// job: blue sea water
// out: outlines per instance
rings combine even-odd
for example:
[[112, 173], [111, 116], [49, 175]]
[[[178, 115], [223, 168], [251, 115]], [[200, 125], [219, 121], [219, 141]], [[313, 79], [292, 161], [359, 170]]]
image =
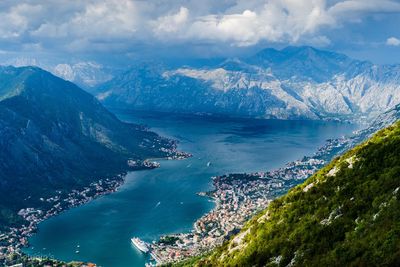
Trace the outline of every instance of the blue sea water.
[[38, 233], [30, 238], [31, 247], [25, 250], [32, 255], [50, 255], [55, 258], [68, 261], [75, 260], [94, 262], [103, 267], [124, 267], [143, 266], [148, 258], [133, 247], [130, 242], [130, 237], [135, 236], [150, 242], [165, 234], [190, 231], [195, 220], [213, 208], [214, 204], [207, 199], [196, 195], [197, 192], [211, 189], [211, 176], [234, 172], [264, 171], [282, 166], [288, 162], [313, 153], [327, 139], [349, 134], [355, 129], [354, 125], [331, 122], [240, 119], [231, 119], [225, 118], [122, 111], [117, 111], [117, 116], [123, 120], [145, 124], [158, 133], [181, 141], [178, 149], [194, 154], [190, 159], [171, 161], [161, 160], [161, 169], [132, 172], [127, 174], [125, 184], [115, 193], [101, 197], [84, 205], [67, 211], [40, 224]]

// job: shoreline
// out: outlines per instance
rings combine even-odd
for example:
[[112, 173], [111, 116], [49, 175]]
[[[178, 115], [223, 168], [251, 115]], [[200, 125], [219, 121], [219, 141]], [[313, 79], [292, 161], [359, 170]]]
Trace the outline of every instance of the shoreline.
[[213, 190], [206, 192], [200, 192], [196, 195], [209, 198], [215, 203], [215, 207], [195, 221], [191, 232], [162, 235], [158, 240], [148, 244], [150, 248], [152, 261], [147, 266], [157, 266], [177, 262], [206, 253], [228, 240], [242, 229], [247, 220], [267, 207], [271, 201], [307, 179], [336, 156], [341, 154], [345, 150], [359, 142], [364, 137], [356, 134], [349, 137], [343, 137], [336, 139], [330, 139], [312, 155], [289, 163], [282, 167], [274, 170], [263, 172], [229, 174], [212, 177]]
[[[3, 234], [5, 239], [8, 243], [7, 250], [2, 252], [5, 255], [16, 255], [21, 256], [26, 255], [29, 257], [36, 257], [22, 251], [23, 248], [29, 248], [29, 243], [28, 239], [36, 233], [38, 229], [38, 225], [42, 222], [56, 216], [73, 208], [86, 204], [92, 200], [97, 199], [102, 196], [118, 191], [119, 187], [124, 184], [124, 178], [128, 172], [124, 172], [111, 178], [101, 179], [96, 182], [93, 182], [81, 190], [73, 190], [67, 194], [67, 197], [62, 198], [57, 195], [44, 200], [42, 200], [51, 203], [56, 203], [50, 208], [45, 211], [40, 208], [27, 208], [21, 209], [18, 213], [18, 215], [25, 219], [29, 224], [16, 228], [11, 228], [9, 232]], [[88, 195], [88, 193], [95, 193], [92, 195]], [[56, 193], [60, 194], [61, 190]], [[55, 260], [61, 262], [61, 260]]]
[[[143, 160], [127, 160], [128, 169], [110, 178], [99, 179], [79, 189], [74, 189], [68, 192], [64, 192], [57, 190], [55, 195], [45, 199], [39, 199], [47, 205], [52, 205], [48, 208], [40, 207], [29, 207], [18, 210], [18, 215], [22, 217], [27, 223], [19, 227], [11, 227], [9, 231], [0, 233], [0, 264], [6, 264], [6, 258], [13, 254], [17, 256], [16, 262], [24, 256], [34, 259], [38, 257], [22, 251], [30, 246], [28, 239], [38, 231], [38, 225], [42, 222], [58, 215], [71, 209], [88, 203], [93, 200], [100, 198], [102, 196], [117, 192], [121, 186], [125, 183], [126, 174], [132, 171], [151, 170], [160, 167], [160, 163], [156, 162], [154, 157]], [[175, 148], [171, 151], [169, 151], [165, 158], [156, 158], [161, 160], [182, 160], [191, 157], [192, 154], [175, 150]], [[63, 262], [62, 260], [52, 259], [55, 262]], [[91, 262], [91, 266], [95, 266]], [[82, 266], [85, 266], [82, 261]], [[47, 256], [42, 257], [47, 258]]]
[[[159, 260], [161, 264], [180, 261], [206, 252], [222, 243], [240, 230], [248, 218], [265, 208], [277, 195], [282, 194], [292, 187], [301, 182], [326, 163], [324, 159], [329, 155], [333, 157], [341, 149], [351, 144], [351, 138], [344, 137], [337, 139], [329, 139], [312, 157], [308, 157], [289, 163], [285, 167], [269, 172], [259, 172], [247, 174], [230, 174], [213, 177], [213, 190], [206, 192], [201, 192], [197, 195], [208, 197], [215, 203], [215, 207], [194, 222], [192, 231], [188, 233], [180, 233], [162, 236], [159, 240], [150, 244], [152, 252]], [[32, 219], [36, 224], [33, 230], [27, 231], [23, 228], [15, 230], [13, 238], [20, 247], [28, 245], [27, 238], [34, 234], [37, 229], [37, 224], [68, 209], [81, 205], [101, 196], [117, 191], [124, 182], [125, 173], [116, 176], [119, 181], [94, 195], [61, 210], [47, 216], [33, 210], [25, 210], [24, 214]], [[192, 156], [191, 154], [175, 151], [176, 153], [161, 159], [182, 159]], [[166, 237], [173, 237], [174, 242], [166, 242], [162, 240]], [[232, 214], [237, 214], [239, 210], [242, 214], [235, 218]], [[256, 196], [256, 192], [263, 192], [263, 196]], [[74, 189], [71, 193], [84, 193]], [[239, 198], [232, 197], [232, 192]], [[262, 188], [256, 188], [262, 183]], [[224, 194], [224, 198], [219, 197]], [[233, 206], [233, 210], [228, 209]]]

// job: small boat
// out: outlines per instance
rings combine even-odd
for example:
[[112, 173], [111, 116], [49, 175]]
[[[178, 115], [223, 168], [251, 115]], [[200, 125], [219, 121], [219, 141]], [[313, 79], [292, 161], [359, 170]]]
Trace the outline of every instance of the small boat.
[[79, 250], [76, 250], [75, 253], [78, 254], [80, 253]]
[[130, 239], [132, 240], [131, 241], [134, 246], [142, 252], [144, 253], [148, 253], [149, 252], [149, 248], [147, 244], [143, 241], [138, 238], [134, 237]]
[[208, 162], [207, 165], [208, 168], [211, 164], [211, 162]]

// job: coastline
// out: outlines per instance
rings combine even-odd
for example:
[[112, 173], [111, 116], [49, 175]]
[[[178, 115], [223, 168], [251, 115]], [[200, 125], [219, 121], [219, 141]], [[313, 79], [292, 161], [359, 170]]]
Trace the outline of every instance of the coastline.
[[[257, 173], [252, 173], [251, 175], [243, 174], [236, 174], [240, 176], [242, 176], [231, 180], [236, 180], [242, 182], [242, 181], [247, 183], [246, 184], [250, 184], [245, 181], [247, 180], [251, 181], [250, 180], [255, 178], [259, 179], [263, 179], [265, 180], [260, 180], [261, 182], [270, 181], [268, 182], [275, 182], [268, 178], [266, 174], [268, 173], [261, 172]], [[181, 251], [185, 252], [185, 246], [188, 245], [183, 242], [178, 242], [180, 243], [179, 247], [176, 243], [172, 246], [173, 249], [177, 248], [176, 252], [180, 253], [182, 256], [182, 258], [179, 258], [180, 255], [174, 255], [174, 260], [179, 260], [184, 259], [189, 256], [190, 258], [191, 254], [187, 252], [185, 256]], [[257, 212], [257, 210], [256, 210], [251, 209], [250, 214], [248, 211], [245, 216], [243, 216], [244, 220], [240, 225], [236, 225], [232, 232], [229, 233], [234, 234], [237, 229], [240, 229], [245, 221], [245, 219], [251, 217], [252, 212]], [[218, 176], [214, 178], [217, 178], [226, 177], [223, 179], [217, 179], [218, 183], [222, 182], [221, 183], [221, 185], [227, 184], [228, 183], [229, 184], [232, 177], [232, 175], [227, 175], [223, 176]], [[215, 210], [215, 206], [210, 212], [204, 214], [201, 218], [195, 221], [198, 222], [203, 219], [206, 219], [206, 216], [214, 211], [216, 211], [214, 213], [217, 217], [219, 212], [220, 214], [222, 210]], [[211, 197], [211, 199], [215, 202], [215, 204], [218, 199], [217, 197], [212, 197], [213, 192], [215, 192], [217, 187], [215, 185], [214, 188], [215, 190], [206, 193], [202, 192], [209, 197]], [[274, 196], [270, 197], [265, 200], [266, 202], [261, 204], [257, 209], [259, 210], [265, 208], [265, 207], [273, 197]], [[274, 189], [274, 193], [276, 189], [281, 190], [283, 194], [285, 189], [287, 185], [286, 183], [281, 183], [283, 184], [276, 188]], [[213, 247], [210, 247], [208, 243], [206, 246], [200, 247], [201, 251], [201, 252], [210, 250]], [[287, 167], [279, 169], [279, 170], [283, 170], [292, 168], [295, 164], [293, 161], [292, 165], [288, 163]], [[119, 185], [114, 189], [110, 189], [109, 193], [111, 193], [118, 189]], [[229, 238], [229, 236], [227, 237], [221, 238], [221, 242], [222, 242], [227, 239], [224, 238]], [[334, 140], [333, 141], [329, 143], [332, 144], [332, 147], [335, 147]], [[300, 162], [307, 161], [306, 158], [303, 159], [297, 162]], [[170, 158], [166, 157], [162, 159], [172, 159], [174, 158]], [[274, 170], [274, 172], [271, 172], [272, 175], [276, 175]], [[168, 262], [170, 261], [164, 259], [163, 262]], [[266, 187], [265, 192], [269, 192], [266, 189], [268, 189], [266, 185], [265, 187]], [[161, 251], [162, 250], [166, 250], [163, 248], [159, 247]], [[206, 229], [208, 232], [213, 229]], [[231, 197], [226, 201], [231, 201]], [[183, 235], [187, 235], [192, 233], [187, 233]], [[180, 235], [181, 234], [175, 234], [179, 237]], [[342, 142], [340, 138], [338, 142]], [[291, 181], [291, 178], [286, 179]], [[210, 219], [215, 220], [215, 217]], [[242, 200], [240, 200], [240, 203], [242, 203]], [[266, 182], [265, 185], [269, 184]], [[230, 179], [225, 179], [227, 177]], [[121, 186], [123, 182], [122, 180], [121, 184]], [[195, 225], [194, 223], [194, 229], [195, 227], [196, 223]], [[222, 190], [226, 190], [225, 188]], [[103, 194], [107, 194], [106, 192]], [[203, 230], [199, 230], [200, 232]], [[158, 244], [156, 243], [156, 245], [160, 245]], [[284, 175], [281, 176], [284, 177]], [[214, 238], [213, 235], [212, 238]], [[297, 181], [300, 182], [302, 181]], [[89, 201], [92, 199], [88, 200]]]
[[311, 156], [291, 162], [280, 168], [270, 171], [263, 172], [228, 174], [212, 177], [213, 185], [213, 190], [206, 192], [199, 192], [198, 195], [210, 198], [215, 204], [214, 208], [194, 222], [191, 232], [165, 235], [148, 245], [151, 251], [150, 255], [153, 260], [148, 265], [161, 265], [177, 262], [206, 253], [216, 247], [221, 245], [232, 236], [239, 232], [249, 218], [266, 208], [271, 201], [305, 180], [335, 157], [364, 139], [367, 135], [361, 131], [349, 137], [343, 137], [336, 139], [330, 139]]
[[[77, 190], [73, 190], [65, 197], [60, 197], [59, 195], [43, 200], [44, 202], [53, 203], [53, 207], [45, 211], [39, 208], [27, 208], [21, 209], [18, 213], [18, 215], [25, 219], [29, 223], [19, 228], [11, 228], [9, 232], [4, 234], [4, 240], [8, 242], [7, 250], [1, 252], [5, 255], [16, 255], [22, 257], [27, 253], [22, 252], [22, 248], [30, 247], [29, 246], [28, 238], [37, 232], [38, 224], [45, 220], [58, 215], [70, 209], [87, 203], [92, 200], [96, 199], [100, 197], [117, 191], [120, 186], [124, 183], [124, 178], [126, 171], [111, 178], [101, 179], [96, 182], [92, 182], [89, 186], [84, 187], [81, 191]], [[57, 194], [61, 194], [61, 191], [57, 191]]]
[[[149, 159], [132, 161], [127, 159], [127, 170], [120, 173], [110, 178], [100, 179], [85, 186], [79, 190], [75, 189], [67, 193], [57, 190], [54, 196], [44, 199], [39, 199], [44, 203], [43, 207], [29, 207], [19, 210], [18, 215], [22, 217], [27, 223], [19, 227], [13, 227], [7, 232], [0, 233], [0, 265], [8, 263], [7, 258], [11, 256], [17, 257], [9, 264], [19, 263], [20, 259], [27, 256], [30, 258], [32, 257], [21, 250], [30, 246], [28, 239], [37, 232], [39, 223], [50, 218], [58, 215], [68, 210], [85, 204], [102, 196], [117, 192], [120, 187], [124, 184], [127, 173], [132, 171], [156, 169], [160, 167], [160, 163], [156, 162], [154, 157]], [[174, 160], [181, 160], [193, 156], [189, 153], [177, 151], [175, 146], [171, 151], [162, 151], [168, 153], [166, 157], [157, 159]], [[87, 266], [84, 262], [75, 264], [74, 266]], [[61, 263], [61, 260], [52, 259], [52, 262]], [[90, 266], [96, 266], [96, 265], [90, 262]], [[43, 208], [47, 206], [50, 208]]]

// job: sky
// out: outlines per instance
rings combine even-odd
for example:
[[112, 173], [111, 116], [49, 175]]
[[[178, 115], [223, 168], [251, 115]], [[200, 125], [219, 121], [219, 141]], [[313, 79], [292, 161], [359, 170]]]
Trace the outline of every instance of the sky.
[[51, 62], [56, 63], [86, 60], [101, 62], [105, 64], [122, 64], [139, 59], [207, 58], [245, 56], [267, 47], [282, 48], [289, 45], [307, 45], [344, 53], [352, 57], [369, 60], [376, 63], [400, 63], [400, 0], [220, 0], [87, 0], [83, 1], [71, 0], [0, 0], [0, 59], [3, 63], [10, 60]]

